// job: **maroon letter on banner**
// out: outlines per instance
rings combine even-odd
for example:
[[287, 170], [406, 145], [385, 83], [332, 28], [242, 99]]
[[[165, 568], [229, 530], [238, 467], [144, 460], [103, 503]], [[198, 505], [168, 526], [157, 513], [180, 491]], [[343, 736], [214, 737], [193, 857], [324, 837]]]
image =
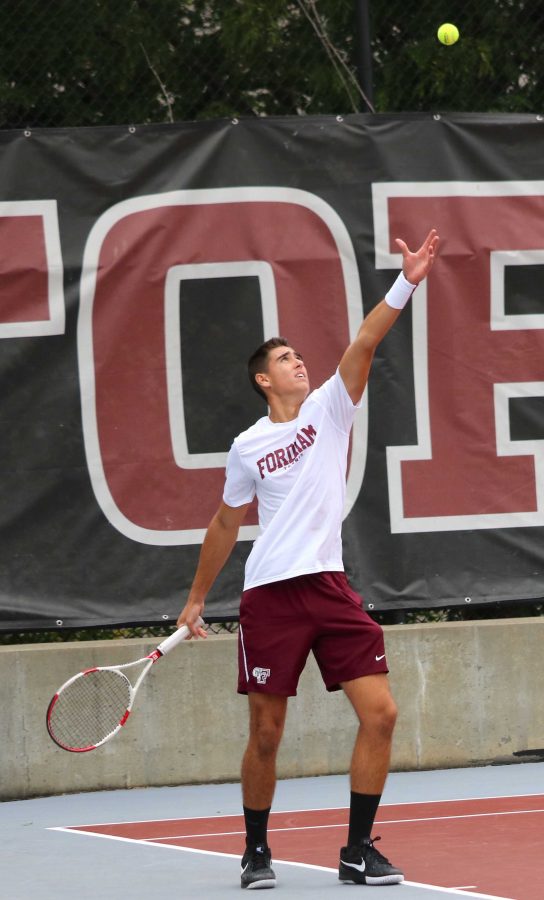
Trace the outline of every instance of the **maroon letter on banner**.
[[[85, 256], [79, 336], [85, 442], [95, 494], [110, 522], [127, 536], [146, 543], [175, 544], [199, 542], [222, 496], [225, 467], [183, 468], [175, 459], [169, 413], [165, 345], [165, 285], [170, 271], [194, 266], [265, 260], [273, 269], [278, 327], [303, 353], [316, 386], [333, 372], [350, 337], [345, 260], [352, 258], [355, 277], [356, 267], [347, 233], [332, 208], [306, 192], [269, 189], [226, 189], [222, 191], [187, 191], [133, 199], [108, 211], [91, 232]], [[202, 409], [202, 415], [219, 416], [221, 409]]]
[[[409, 245], [416, 246], [429, 226], [438, 228], [443, 247], [425, 286], [414, 297], [414, 358], [419, 447], [389, 448], [388, 457], [393, 531], [417, 531], [543, 525], [542, 451], [538, 442], [510, 442], [508, 396], [544, 395], [544, 315], [520, 316], [504, 313], [504, 266], [544, 260], [544, 190], [518, 183], [450, 186], [455, 196], [448, 196], [448, 185], [419, 185], [422, 194], [435, 192], [434, 196], [388, 196], [388, 233], [391, 243], [396, 235], [405, 237]], [[426, 330], [426, 347], [421, 343]]]

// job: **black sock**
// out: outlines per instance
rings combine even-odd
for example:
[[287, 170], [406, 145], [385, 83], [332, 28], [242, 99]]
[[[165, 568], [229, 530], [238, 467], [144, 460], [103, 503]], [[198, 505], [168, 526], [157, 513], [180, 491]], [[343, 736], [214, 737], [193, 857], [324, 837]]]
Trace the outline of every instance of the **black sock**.
[[348, 845], [358, 845], [366, 838], [370, 837], [376, 813], [381, 799], [381, 795], [365, 794], [354, 792], [352, 791], [350, 795], [350, 808], [348, 841]]
[[253, 810], [244, 806], [243, 809], [245, 821], [246, 833], [246, 845], [255, 847], [261, 844], [267, 844], [267, 828], [270, 808], [262, 810]]

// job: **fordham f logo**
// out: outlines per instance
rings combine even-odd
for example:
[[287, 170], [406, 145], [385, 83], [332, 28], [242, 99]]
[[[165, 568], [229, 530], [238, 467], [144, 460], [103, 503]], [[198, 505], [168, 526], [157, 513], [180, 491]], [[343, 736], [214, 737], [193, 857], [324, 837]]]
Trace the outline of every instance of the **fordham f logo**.
[[267, 680], [270, 675], [270, 669], [265, 668], [255, 667], [252, 672], [252, 673], [256, 680], [260, 684], [265, 684]]

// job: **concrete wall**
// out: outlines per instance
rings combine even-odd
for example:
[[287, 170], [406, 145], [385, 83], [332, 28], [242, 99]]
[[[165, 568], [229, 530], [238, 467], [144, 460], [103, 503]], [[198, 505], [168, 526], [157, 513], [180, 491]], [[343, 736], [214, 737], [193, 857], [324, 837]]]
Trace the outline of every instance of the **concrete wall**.
[[[51, 696], [66, 678], [89, 665], [128, 662], [153, 648], [153, 642], [142, 640], [8, 646], [0, 647], [0, 703], [2, 730], [0, 749], [0, 800], [78, 791], [228, 780], [237, 780], [246, 737], [246, 698], [236, 695], [236, 636], [224, 635], [181, 645], [152, 669], [137, 698], [135, 710], [123, 732], [104, 747], [90, 753], [70, 754], [55, 747], [45, 731], [45, 712]], [[515, 752], [544, 747], [544, 617], [480, 622], [392, 626], [385, 629], [392, 688], [400, 709], [391, 768], [409, 770], [511, 761]], [[279, 759], [280, 778], [347, 772], [357, 724], [342, 693], [326, 694], [312, 657], [303, 673], [298, 696], [290, 701], [286, 731]]]

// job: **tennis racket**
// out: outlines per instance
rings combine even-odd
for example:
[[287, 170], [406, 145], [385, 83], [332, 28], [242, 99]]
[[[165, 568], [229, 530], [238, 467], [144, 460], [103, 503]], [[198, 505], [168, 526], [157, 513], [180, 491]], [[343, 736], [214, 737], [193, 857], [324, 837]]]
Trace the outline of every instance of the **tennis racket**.
[[[72, 752], [86, 752], [97, 748], [115, 736], [126, 723], [132, 710], [137, 692], [149, 670], [155, 662], [192, 634], [187, 626], [183, 625], [154, 649], [149, 655], [129, 663], [117, 666], [89, 668], [77, 674], [64, 683], [54, 695], [48, 707], [46, 719], [48, 733], [54, 742], [63, 749]], [[133, 684], [124, 672], [139, 666], [144, 666]], [[203, 620], [199, 618], [197, 625], [204, 625]]]

